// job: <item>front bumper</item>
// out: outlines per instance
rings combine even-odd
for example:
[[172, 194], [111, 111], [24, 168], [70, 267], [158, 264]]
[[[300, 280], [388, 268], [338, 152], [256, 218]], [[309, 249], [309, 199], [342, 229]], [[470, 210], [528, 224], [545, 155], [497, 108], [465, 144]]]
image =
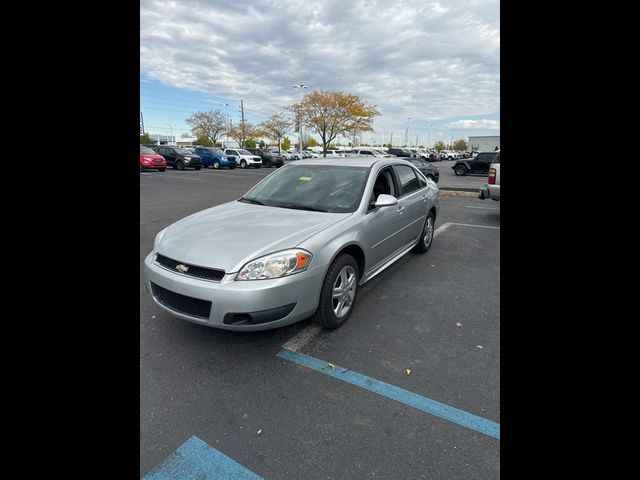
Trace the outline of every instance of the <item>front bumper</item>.
[[[236, 273], [227, 275], [219, 282], [207, 281], [172, 272], [154, 262], [156, 253], [152, 252], [144, 260], [144, 277], [146, 289], [156, 304], [176, 317], [196, 323], [222, 329], [242, 331], [254, 331], [270, 329], [290, 324], [311, 316], [317, 308], [321, 286], [324, 278], [324, 272], [320, 267], [279, 279], [246, 281], [234, 281]], [[172, 294], [188, 297], [198, 302], [207, 301], [212, 303], [208, 318], [182, 313], [169, 306], [167, 301], [161, 301], [159, 291], [166, 293], [170, 299]], [[161, 288], [154, 293], [152, 283]]]

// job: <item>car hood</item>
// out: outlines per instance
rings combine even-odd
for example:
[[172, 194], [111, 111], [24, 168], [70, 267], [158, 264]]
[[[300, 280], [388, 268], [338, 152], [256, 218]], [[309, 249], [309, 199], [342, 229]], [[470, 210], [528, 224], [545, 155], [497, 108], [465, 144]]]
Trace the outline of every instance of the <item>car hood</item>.
[[183, 219], [167, 227], [157, 246], [157, 252], [170, 258], [183, 263], [224, 270], [228, 273], [237, 271], [247, 262], [263, 255], [297, 246], [301, 242], [343, 219], [349, 217], [352, 213], [326, 213], [256, 205], [233, 201], [197, 213]]

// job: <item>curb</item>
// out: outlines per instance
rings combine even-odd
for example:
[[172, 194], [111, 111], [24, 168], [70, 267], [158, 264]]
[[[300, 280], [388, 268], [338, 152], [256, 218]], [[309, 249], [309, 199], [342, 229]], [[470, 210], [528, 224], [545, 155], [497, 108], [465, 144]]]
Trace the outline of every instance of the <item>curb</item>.
[[480, 188], [462, 187], [437, 187], [442, 191], [465, 192], [468, 192], [479, 193]]

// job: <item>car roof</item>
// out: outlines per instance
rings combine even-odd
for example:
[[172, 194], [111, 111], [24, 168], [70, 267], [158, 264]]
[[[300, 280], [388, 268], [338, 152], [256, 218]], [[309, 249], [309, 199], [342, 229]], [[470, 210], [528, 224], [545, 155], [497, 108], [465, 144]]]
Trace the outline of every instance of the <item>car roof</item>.
[[365, 166], [369, 167], [379, 162], [396, 163], [404, 163], [410, 165], [410, 163], [400, 157], [376, 157], [372, 158], [366, 157], [348, 157], [332, 158], [324, 158], [299, 160], [292, 163], [289, 165], [294, 165], [298, 164], [303, 165], [332, 165], [355, 166]]

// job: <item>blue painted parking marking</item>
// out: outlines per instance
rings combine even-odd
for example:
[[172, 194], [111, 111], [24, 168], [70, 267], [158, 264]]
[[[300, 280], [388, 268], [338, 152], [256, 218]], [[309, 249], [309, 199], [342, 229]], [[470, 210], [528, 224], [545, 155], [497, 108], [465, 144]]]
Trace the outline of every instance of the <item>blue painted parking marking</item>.
[[344, 368], [334, 364], [332, 369], [327, 362], [287, 349], [282, 349], [277, 356], [336, 378], [400, 402], [425, 412], [498, 439], [500, 438], [500, 424], [414, 393], [387, 383]]
[[209, 445], [195, 436], [192, 436], [163, 462], [151, 472], [146, 475], [143, 480], [195, 479], [202, 480], [223, 480], [227, 479], [250, 480], [263, 480], [262, 478]]

